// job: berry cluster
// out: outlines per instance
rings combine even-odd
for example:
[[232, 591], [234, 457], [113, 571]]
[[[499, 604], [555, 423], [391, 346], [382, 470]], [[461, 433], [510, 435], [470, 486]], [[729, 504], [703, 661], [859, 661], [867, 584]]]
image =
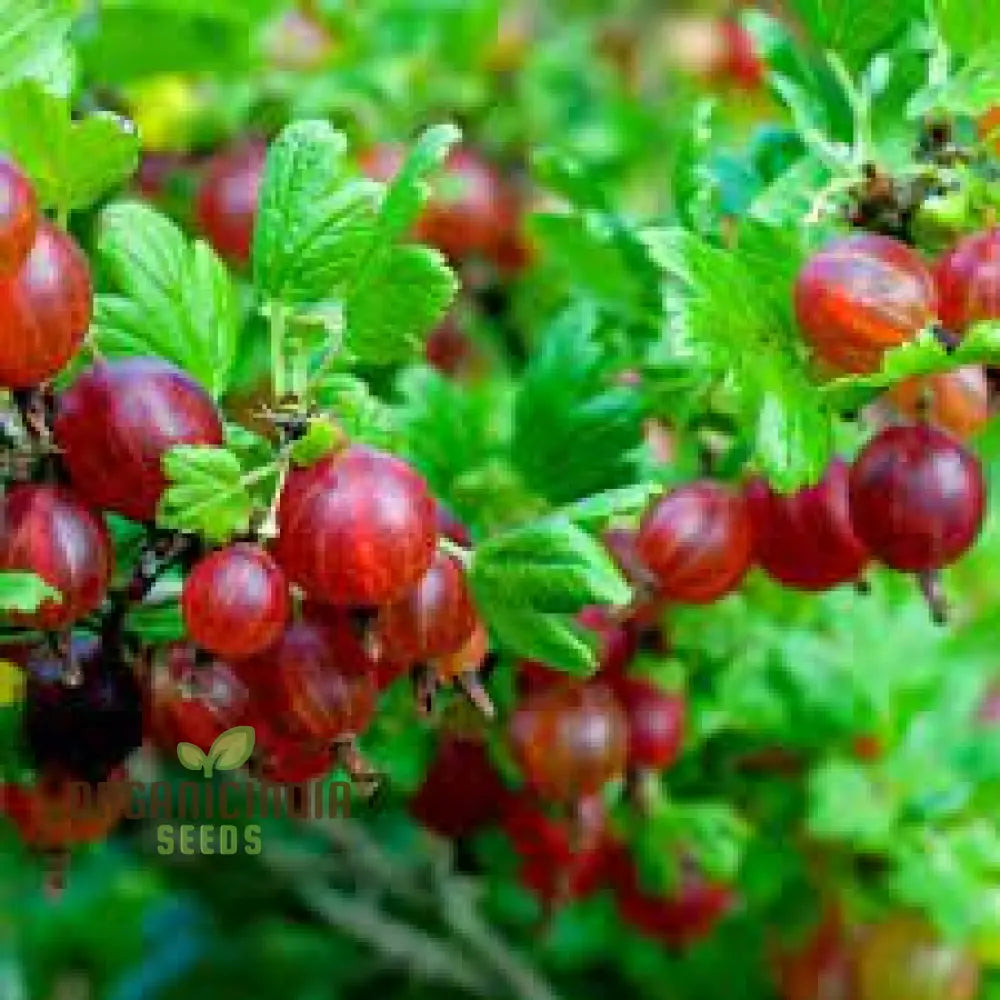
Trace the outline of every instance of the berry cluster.
[[[477, 677], [489, 646], [467, 583], [461, 544], [439, 550], [441, 533], [457, 534], [418, 473], [387, 452], [344, 441], [309, 465], [294, 464], [281, 479], [273, 505], [274, 531], [262, 524], [245, 537], [205, 553], [196, 538], [154, 527], [167, 483], [163, 458], [177, 446], [221, 447], [225, 420], [213, 400], [187, 372], [157, 357], [95, 358], [58, 392], [47, 386], [82, 346], [93, 306], [87, 262], [70, 237], [39, 217], [31, 184], [13, 163], [3, 162], [0, 177], [5, 213], [0, 230], [0, 311], [6, 330], [0, 347], [0, 387], [17, 391], [29, 453], [0, 500], [0, 570], [33, 573], [56, 592], [32, 611], [9, 616], [24, 635], [27, 687], [24, 736], [38, 779], [34, 788], [12, 788], [4, 805], [33, 842], [50, 849], [102, 835], [115, 817], [78, 829], [36, 830], [44, 802], [74, 780], [99, 784], [118, 770], [146, 736], [172, 755], [181, 740], [206, 747], [233, 725], [253, 725], [257, 734], [254, 769], [271, 780], [298, 782], [320, 777], [339, 759], [359, 779], [372, 776], [353, 744], [373, 717], [378, 690], [401, 673], [413, 671], [426, 698], [441, 683], [456, 682], [486, 709], [491, 707]], [[208, 168], [199, 202], [200, 219], [222, 251], [239, 260], [247, 255], [264, 159], [264, 147], [250, 144]], [[179, 565], [184, 572], [179, 604], [189, 641], [153, 651], [133, 644], [122, 627], [130, 608], [146, 600], [164, 571]], [[149, 527], [137, 566], [116, 566], [106, 515], [112, 513]]]

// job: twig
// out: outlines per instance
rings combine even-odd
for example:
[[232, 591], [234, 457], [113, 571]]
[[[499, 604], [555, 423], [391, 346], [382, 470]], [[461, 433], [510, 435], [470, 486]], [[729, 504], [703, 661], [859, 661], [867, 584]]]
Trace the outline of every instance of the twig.
[[297, 875], [295, 861], [279, 849], [270, 849], [261, 857], [275, 872], [293, 876], [297, 895], [326, 923], [363, 942], [407, 969], [412, 975], [454, 985], [480, 996], [494, 995], [491, 982], [460, 951], [440, 939], [400, 921], [387, 916], [370, 903], [326, 887], [317, 887], [313, 879]]

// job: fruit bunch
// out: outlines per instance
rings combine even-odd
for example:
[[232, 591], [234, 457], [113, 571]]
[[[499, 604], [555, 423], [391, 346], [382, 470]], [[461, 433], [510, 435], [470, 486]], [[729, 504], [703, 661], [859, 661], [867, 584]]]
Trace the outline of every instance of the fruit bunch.
[[[164, 524], [164, 497], [173, 488], [170, 455], [206, 457], [223, 454], [227, 438], [226, 415], [210, 391], [181, 366], [154, 353], [107, 357], [86, 337], [95, 302], [87, 259], [70, 236], [41, 216], [32, 184], [15, 162], [4, 160], [0, 174], [5, 212], [0, 240], [6, 349], [0, 381], [16, 403], [20, 426], [7, 448], [15, 456], [0, 507], [0, 570], [31, 592], [13, 602], [7, 616], [26, 677], [23, 743], [37, 776], [36, 790], [12, 786], [10, 812], [29, 840], [57, 848], [104, 835], [112, 822], [37, 833], [34, 803], [71, 781], [105, 782], [147, 738], [172, 756], [181, 741], [207, 749], [223, 731], [242, 724], [257, 730], [253, 772], [272, 781], [301, 782], [327, 775], [339, 760], [358, 780], [372, 775], [354, 745], [375, 714], [377, 692], [399, 675], [412, 672], [425, 703], [438, 686], [456, 683], [491, 711], [478, 674], [490, 645], [466, 576], [469, 557], [467, 532], [444, 512], [412, 465], [388, 452], [356, 441], [289, 392], [280, 413], [268, 410], [274, 459], [245, 479], [273, 480], [267, 499], [217, 536], [203, 520], [198, 532]], [[267, 147], [251, 143], [209, 164], [198, 200], [198, 218], [220, 253], [245, 264], [249, 256]], [[183, 638], [152, 645], [130, 627], [130, 619], [166, 582], [183, 626]], [[193, 513], [181, 486], [182, 519]]]

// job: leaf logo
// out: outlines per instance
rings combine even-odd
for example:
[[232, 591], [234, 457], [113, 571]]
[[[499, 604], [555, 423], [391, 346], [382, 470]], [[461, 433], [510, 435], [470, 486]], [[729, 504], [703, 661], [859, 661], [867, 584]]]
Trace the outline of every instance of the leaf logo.
[[211, 778], [215, 770], [228, 771], [240, 768], [251, 758], [255, 743], [255, 729], [250, 726], [238, 726], [223, 732], [215, 741], [207, 754], [194, 744], [184, 742], [178, 743], [177, 752], [179, 761], [186, 768], [193, 771], [202, 770], [205, 778]]

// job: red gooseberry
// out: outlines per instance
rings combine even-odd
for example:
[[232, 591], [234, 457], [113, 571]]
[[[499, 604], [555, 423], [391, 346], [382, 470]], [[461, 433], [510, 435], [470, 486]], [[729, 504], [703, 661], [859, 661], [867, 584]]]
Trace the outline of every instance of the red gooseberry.
[[365, 651], [354, 626], [346, 613], [329, 610], [320, 621], [315, 618], [291, 623], [272, 646], [257, 657], [240, 662], [240, 671], [256, 692], [266, 692], [273, 714], [281, 719], [282, 728], [291, 733], [300, 733], [306, 746], [324, 746], [362, 734], [374, 715], [377, 690], [374, 664]]
[[609, 860], [613, 852], [605, 837], [580, 845], [571, 821], [553, 818], [544, 813], [538, 803], [523, 795], [512, 795], [507, 798], [502, 824], [520, 860], [519, 880], [547, 903], [551, 904], [585, 897], [598, 889], [607, 877]]
[[979, 461], [955, 440], [933, 427], [918, 425], [888, 427], [873, 438], [858, 456], [850, 472], [849, 489], [851, 519], [858, 537], [880, 561], [897, 570], [920, 573], [935, 570], [954, 561], [972, 545], [979, 532], [984, 515], [985, 485]]
[[983, 429], [989, 421], [989, 384], [984, 368], [971, 364], [947, 372], [920, 378], [907, 379], [894, 386], [887, 395], [901, 413], [910, 417], [923, 419], [961, 439], [967, 439]]
[[76, 352], [88, 330], [92, 313], [93, 298], [89, 265], [86, 258], [71, 237], [43, 219], [39, 224], [30, 252], [20, 269], [0, 282], [0, 386], [11, 389], [32, 387], [58, 373]]
[[10, 278], [23, 266], [35, 242], [39, 213], [35, 191], [30, 181], [16, 164], [9, 159], [0, 156], [0, 280]]
[[201, 647], [219, 656], [238, 659], [259, 653], [276, 641], [288, 619], [290, 602], [284, 574], [271, 556], [254, 544], [236, 543], [209, 555], [194, 566], [184, 584], [181, 599], [182, 612], [190, 638]]
[[615, 696], [625, 711], [628, 728], [628, 763], [631, 768], [663, 770], [675, 763], [682, 750], [686, 726], [687, 703], [683, 694], [664, 690], [651, 681], [637, 678], [620, 678], [614, 685]]
[[430, 567], [437, 546], [436, 507], [422, 479], [410, 466], [392, 455], [360, 445], [352, 445], [307, 468], [293, 469], [286, 480], [278, 508], [279, 533], [274, 553], [288, 576], [314, 599], [334, 605], [364, 607], [384, 605], [401, 598], [416, 585]]
[[140, 521], [153, 521], [166, 481], [161, 465], [164, 454], [177, 445], [222, 445], [223, 434], [220, 416], [209, 395], [186, 373], [160, 358], [133, 357], [99, 362], [82, 373], [58, 399], [54, 433], [75, 488], [93, 506], [114, 511]]
[[892, 238], [874, 234], [860, 234], [837, 238], [810, 258], [800, 272], [795, 285], [795, 311], [802, 331], [821, 359], [838, 371], [865, 373], [879, 369], [883, 352], [904, 343], [935, 321], [937, 296], [931, 272], [913, 249]]
[[642, 521], [637, 542], [637, 553], [657, 579], [661, 594], [669, 600], [695, 604], [710, 603], [737, 589], [749, 567], [752, 554], [752, 535], [750, 519], [742, 497], [721, 484], [705, 480], [680, 486], [656, 501], [646, 513]]
[[121, 820], [127, 803], [125, 797], [116, 795], [95, 795], [91, 808], [81, 808], [73, 782], [68, 777], [44, 775], [32, 787], [9, 784], [0, 785], [0, 814], [13, 823], [25, 845], [39, 852], [63, 851], [83, 844], [99, 843], [107, 838]]
[[754, 39], [735, 17], [726, 17], [721, 20], [718, 27], [721, 38], [721, 55], [715, 70], [715, 75], [745, 90], [752, 91], [760, 88], [764, 82], [766, 67], [759, 54]]
[[973, 324], [979, 321], [1000, 318], [1000, 226], [965, 236], [939, 259], [935, 271], [939, 300], [939, 316], [945, 327], [952, 333], [961, 335]]
[[23, 725], [25, 745], [37, 769], [92, 782], [101, 782], [141, 744], [143, 736], [143, 695], [138, 679], [119, 651], [94, 636], [75, 634], [70, 640], [68, 654], [55, 654], [46, 644], [38, 648], [28, 664]]
[[377, 627], [383, 646], [383, 652], [392, 662], [413, 664], [456, 652], [466, 644], [476, 627], [477, 618], [463, 569], [454, 557], [438, 551], [434, 557], [431, 566], [412, 591], [398, 601], [383, 607], [379, 612]]
[[808, 591], [821, 591], [859, 579], [868, 561], [868, 551], [855, 535], [850, 516], [848, 490], [849, 467], [842, 459], [834, 458], [819, 483], [787, 496], [777, 495], [761, 477], [746, 484], [745, 495], [753, 526], [755, 560], [773, 578], [788, 587]]
[[173, 643], [157, 653], [152, 668], [148, 693], [149, 703], [147, 711], [149, 736], [164, 752], [173, 755], [179, 742], [192, 743], [207, 752], [222, 733], [236, 726], [249, 725], [261, 729], [258, 707], [267, 701], [260, 700], [242, 671], [223, 661], [200, 662], [195, 647], [188, 643]]
[[641, 933], [670, 947], [685, 947], [707, 937], [733, 906], [733, 892], [728, 886], [710, 880], [693, 865], [683, 864], [679, 883], [668, 895], [654, 892], [642, 885], [637, 868], [625, 851], [621, 850], [618, 858], [612, 866], [612, 878], [616, 899], [623, 919]]
[[598, 682], [579, 685], [569, 684], [536, 693], [523, 700], [512, 717], [509, 730], [513, 752], [529, 786], [546, 798], [564, 804], [573, 804], [586, 797], [596, 794], [607, 782], [624, 775], [627, 759], [628, 728], [625, 713], [608, 688]]
[[111, 574], [111, 552], [108, 532], [101, 517], [93, 512], [68, 488], [44, 484], [23, 484], [12, 487], [0, 500], [0, 569], [33, 572], [59, 592], [61, 597], [45, 600], [35, 612], [12, 614], [10, 619], [21, 625], [50, 630], [62, 628], [96, 610], [104, 599]]
[[447, 735], [442, 740], [419, 788], [409, 805], [410, 812], [423, 826], [444, 837], [453, 839], [470, 835], [496, 821], [502, 813], [508, 793], [489, 757], [486, 747], [480, 739]]
[[250, 259], [259, 196], [263, 178], [267, 149], [263, 142], [250, 140], [219, 152], [208, 162], [197, 194], [196, 215], [198, 226], [218, 253], [232, 263], [245, 264]]
[[[416, 234], [419, 239], [439, 249], [454, 262], [461, 262], [473, 257], [483, 257], [504, 265], [519, 262], [511, 249], [511, 235], [518, 227], [519, 208], [517, 196], [494, 166], [473, 150], [463, 147], [453, 151], [446, 162], [443, 174], [435, 189], [435, 193], [418, 220]], [[389, 181], [395, 176], [403, 162], [403, 149], [390, 145], [376, 146], [363, 158], [362, 167], [367, 175], [376, 180]]]
[[830, 910], [804, 940], [775, 949], [772, 963], [781, 1000], [856, 1000], [855, 966], [851, 934], [838, 913]]

